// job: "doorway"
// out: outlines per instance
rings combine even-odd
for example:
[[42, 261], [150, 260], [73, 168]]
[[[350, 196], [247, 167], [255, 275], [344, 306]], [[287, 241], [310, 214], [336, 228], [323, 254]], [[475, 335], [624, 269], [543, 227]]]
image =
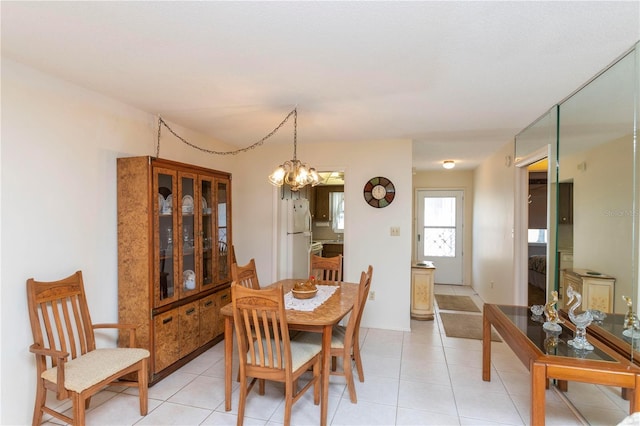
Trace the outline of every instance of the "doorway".
[[553, 272], [555, 268], [555, 256], [549, 253], [555, 253], [555, 241], [549, 241], [550, 229], [550, 211], [555, 208], [554, 195], [554, 180], [549, 172], [549, 153], [550, 147], [546, 146], [519, 160], [516, 164], [516, 184], [515, 201], [514, 236], [515, 242], [514, 251], [514, 305], [529, 306], [533, 304], [544, 304], [549, 290], [549, 284], [554, 282]]
[[527, 306], [536, 305], [542, 305], [546, 304], [547, 274], [548, 224], [548, 161], [546, 157], [531, 164], [527, 167], [528, 181], [528, 192], [527, 211], [528, 215], [527, 228], [527, 272], [528, 276], [527, 283]]
[[463, 285], [463, 212], [464, 190], [417, 190], [417, 219], [417, 261], [431, 261], [436, 265], [435, 278], [435, 283], [442, 284]]

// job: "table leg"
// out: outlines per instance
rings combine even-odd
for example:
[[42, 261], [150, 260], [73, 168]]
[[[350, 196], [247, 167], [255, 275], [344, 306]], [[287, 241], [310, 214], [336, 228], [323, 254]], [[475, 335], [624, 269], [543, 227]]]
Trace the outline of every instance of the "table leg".
[[225, 315], [224, 335], [225, 367], [225, 411], [231, 411], [231, 398], [232, 376], [232, 367], [233, 345], [233, 329], [231, 317]]
[[640, 375], [636, 375], [635, 379], [635, 389], [629, 389], [627, 393], [629, 397], [630, 401], [629, 407], [629, 413], [632, 414], [640, 409]]
[[486, 312], [483, 312], [483, 323], [482, 362], [482, 377], [484, 381], [490, 381], [491, 379], [490, 375], [491, 375], [490, 369], [491, 359], [491, 325], [489, 321], [486, 316]]
[[323, 327], [322, 340], [323, 362], [322, 363], [322, 384], [321, 388], [322, 392], [321, 397], [321, 420], [320, 422], [321, 426], [326, 426], [328, 414], [328, 403], [329, 381], [330, 373], [331, 355], [332, 325], [326, 325]]
[[531, 411], [530, 418], [532, 426], [543, 426], [545, 423], [545, 387], [547, 378], [546, 375], [546, 368], [545, 364], [540, 363], [533, 361], [531, 367]]

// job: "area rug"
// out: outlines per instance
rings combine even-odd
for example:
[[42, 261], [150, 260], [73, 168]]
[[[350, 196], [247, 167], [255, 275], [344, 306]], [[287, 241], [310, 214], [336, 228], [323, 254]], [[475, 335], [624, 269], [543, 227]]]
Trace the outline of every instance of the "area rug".
[[[454, 337], [472, 339], [482, 340], [482, 315], [472, 314], [464, 314], [444, 313], [440, 312], [439, 314], [447, 337]], [[500, 342], [501, 340], [498, 334], [492, 329], [491, 338], [492, 336], [492, 341]]]
[[440, 310], [453, 310], [458, 311], [477, 312], [481, 311], [469, 296], [458, 296], [452, 295], [436, 294], [435, 296], [438, 306]]

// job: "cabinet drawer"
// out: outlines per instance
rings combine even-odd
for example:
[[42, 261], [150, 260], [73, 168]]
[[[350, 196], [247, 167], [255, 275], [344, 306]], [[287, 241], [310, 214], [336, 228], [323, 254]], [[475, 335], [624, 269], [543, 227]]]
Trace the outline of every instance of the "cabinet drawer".
[[203, 345], [214, 339], [218, 335], [216, 334], [217, 328], [217, 322], [216, 318], [217, 314], [216, 303], [216, 297], [215, 294], [206, 297], [199, 302], [200, 306], [199, 330], [199, 337], [200, 345]]
[[165, 313], [156, 316], [154, 319], [155, 340], [154, 351], [155, 358], [154, 371], [156, 373], [162, 370], [176, 361], [180, 358], [179, 345], [179, 313], [177, 309], [174, 309]]
[[180, 347], [179, 352], [181, 358], [192, 352], [199, 347], [199, 306], [198, 301], [179, 307], [180, 317], [179, 333], [180, 335]]
[[[224, 306], [231, 303], [231, 299], [230, 288], [228, 288], [215, 293], [217, 307], [216, 312], [218, 312]], [[221, 315], [217, 315], [216, 322], [216, 330], [215, 334], [216, 336], [220, 334], [224, 333], [224, 317]]]

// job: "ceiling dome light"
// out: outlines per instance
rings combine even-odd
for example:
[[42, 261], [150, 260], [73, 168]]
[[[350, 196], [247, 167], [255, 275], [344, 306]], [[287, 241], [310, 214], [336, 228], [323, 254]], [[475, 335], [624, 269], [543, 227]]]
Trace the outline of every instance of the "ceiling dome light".
[[455, 162], [452, 160], [445, 160], [443, 163], [443, 167], [446, 169], [451, 169], [455, 167]]

